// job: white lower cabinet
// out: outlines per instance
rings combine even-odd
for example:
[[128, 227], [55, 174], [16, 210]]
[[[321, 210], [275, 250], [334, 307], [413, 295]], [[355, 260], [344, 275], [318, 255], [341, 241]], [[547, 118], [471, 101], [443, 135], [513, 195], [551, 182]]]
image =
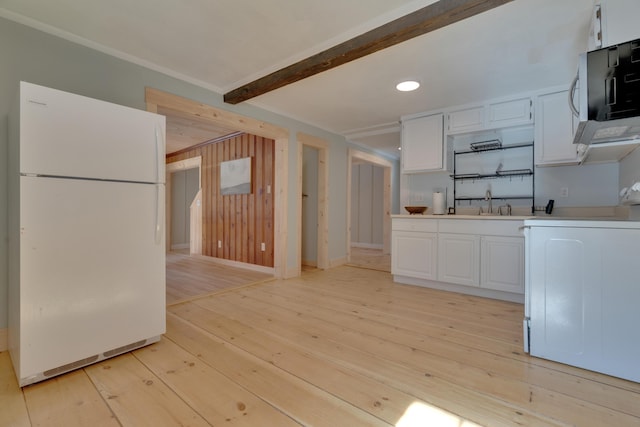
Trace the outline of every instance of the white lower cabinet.
[[480, 246], [480, 237], [475, 235], [442, 233], [438, 234], [438, 280], [444, 282], [473, 286], [479, 286]]
[[524, 237], [481, 236], [480, 251], [482, 255], [480, 269], [480, 286], [484, 288], [522, 294], [524, 291]]
[[391, 274], [429, 280], [436, 280], [437, 262], [437, 221], [418, 219], [397, 218], [392, 220]]
[[391, 257], [394, 280], [404, 283], [415, 284], [483, 296], [521, 302], [524, 294], [524, 239], [521, 235], [522, 220], [483, 220], [427, 219], [394, 218], [392, 222], [392, 244]]
[[428, 232], [402, 231], [394, 231], [392, 234], [392, 248], [391, 252], [392, 260], [392, 274], [401, 275], [431, 280], [436, 280], [436, 265], [437, 234]]

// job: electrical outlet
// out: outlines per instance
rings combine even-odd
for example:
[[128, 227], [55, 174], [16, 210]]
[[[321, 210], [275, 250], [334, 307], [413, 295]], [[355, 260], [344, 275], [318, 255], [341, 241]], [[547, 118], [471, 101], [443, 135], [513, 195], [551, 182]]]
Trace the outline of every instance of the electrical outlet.
[[266, 251], [266, 245], [263, 241], [261, 244], [261, 251]]
[[222, 243], [221, 240], [218, 240], [218, 248], [221, 248], [222, 247]]
[[560, 190], [560, 197], [568, 197], [569, 195], [569, 191], [568, 187], [561, 187]]

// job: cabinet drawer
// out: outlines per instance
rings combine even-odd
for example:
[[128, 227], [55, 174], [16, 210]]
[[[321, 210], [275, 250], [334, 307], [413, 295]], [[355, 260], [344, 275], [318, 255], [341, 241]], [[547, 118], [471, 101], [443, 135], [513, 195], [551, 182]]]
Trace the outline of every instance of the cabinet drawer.
[[392, 221], [392, 230], [397, 231], [407, 231], [430, 232], [437, 232], [438, 228], [437, 220], [427, 219], [395, 219], [395, 217]]

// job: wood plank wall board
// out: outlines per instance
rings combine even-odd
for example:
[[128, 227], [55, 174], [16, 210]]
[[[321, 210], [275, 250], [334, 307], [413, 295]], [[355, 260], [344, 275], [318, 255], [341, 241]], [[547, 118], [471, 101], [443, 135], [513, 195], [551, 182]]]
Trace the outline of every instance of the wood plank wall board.
[[[264, 237], [263, 232], [264, 229], [261, 224], [264, 220], [263, 204], [261, 202], [260, 198], [256, 198], [256, 219], [260, 217], [261, 221], [255, 223], [256, 229], [256, 233], [255, 235], [257, 248], [256, 251], [256, 264], [262, 265], [263, 252], [261, 250], [261, 243]], [[256, 185], [255, 192], [261, 196], [262, 196], [263, 186], [262, 177], [264, 173], [262, 162], [256, 162]], [[256, 145], [256, 158], [264, 158], [263, 145]]]
[[[274, 267], [274, 213], [273, 192], [275, 176], [274, 164], [275, 158], [275, 140], [245, 133], [240, 135], [236, 135], [226, 140], [195, 148], [166, 158], [168, 163], [198, 156], [202, 156], [202, 166], [203, 242], [202, 255], [269, 267]], [[252, 194], [227, 195], [221, 196], [219, 189], [220, 162], [247, 157], [252, 158]], [[265, 243], [265, 251], [261, 250], [261, 243]], [[218, 240], [223, 244], [218, 249]]]

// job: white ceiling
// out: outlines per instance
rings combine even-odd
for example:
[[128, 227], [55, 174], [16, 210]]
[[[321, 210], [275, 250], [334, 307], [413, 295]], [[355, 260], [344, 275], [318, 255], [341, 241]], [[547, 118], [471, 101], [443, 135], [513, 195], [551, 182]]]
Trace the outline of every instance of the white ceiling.
[[[492, 10], [247, 101], [258, 106], [346, 136], [351, 140], [398, 156], [400, 116], [558, 85], [568, 85], [576, 71], [577, 54], [586, 48], [593, 0], [515, 0]], [[430, 0], [190, 0], [0, 0], [0, 15], [70, 39], [204, 86], [222, 94], [274, 71], [434, 2]], [[419, 90], [409, 93], [396, 92], [394, 84], [406, 78], [417, 79], [423, 84]]]

